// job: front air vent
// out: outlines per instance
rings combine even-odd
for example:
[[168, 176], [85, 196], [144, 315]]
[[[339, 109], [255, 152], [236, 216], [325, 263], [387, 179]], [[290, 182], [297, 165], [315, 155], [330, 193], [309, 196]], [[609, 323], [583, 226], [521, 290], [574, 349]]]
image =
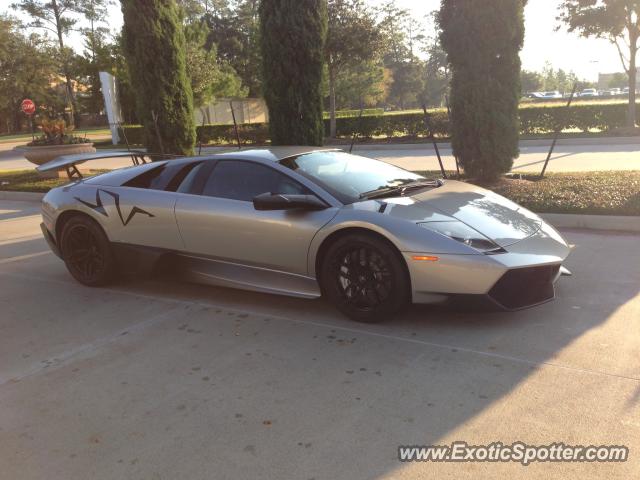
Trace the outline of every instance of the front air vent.
[[550, 265], [544, 266], [515, 269], [507, 271], [496, 283], [489, 292], [489, 296], [498, 303], [508, 309], [517, 309], [532, 306], [553, 299], [555, 294], [554, 289], [553, 282], [559, 271], [560, 265]]

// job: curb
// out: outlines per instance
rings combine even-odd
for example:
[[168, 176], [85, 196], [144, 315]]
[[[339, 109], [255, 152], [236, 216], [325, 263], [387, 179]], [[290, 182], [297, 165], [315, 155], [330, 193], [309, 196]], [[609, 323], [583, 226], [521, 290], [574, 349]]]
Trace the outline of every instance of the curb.
[[0, 191], [0, 200], [18, 201], [35, 202], [41, 202], [46, 193], [27, 192], [17, 191]]
[[566, 214], [556, 214], [550, 213], [548, 214], [539, 214], [543, 219], [552, 225], [557, 228], [572, 228], [605, 231], [640, 232], [640, 216], [618, 216], [596, 215]]

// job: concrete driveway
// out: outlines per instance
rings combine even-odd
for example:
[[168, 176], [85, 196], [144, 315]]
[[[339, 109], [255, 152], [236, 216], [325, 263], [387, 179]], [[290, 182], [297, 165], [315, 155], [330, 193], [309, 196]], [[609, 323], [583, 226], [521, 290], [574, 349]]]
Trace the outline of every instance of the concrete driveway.
[[[0, 213], [0, 478], [13, 480], [126, 479], [296, 479], [541, 478], [636, 478], [640, 469], [640, 236], [563, 231], [575, 248], [567, 263], [575, 277], [560, 279], [557, 300], [534, 309], [513, 313], [482, 312], [461, 308], [414, 307], [395, 321], [375, 326], [349, 322], [321, 301], [307, 301], [157, 280], [131, 279], [108, 288], [90, 289], [74, 283], [59, 259], [49, 253], [38, 231], [38, 206], [30, 203], [1, 202]], [[624, 444], [631, 449], [627, 463], [540, 463], [531, 465], [484, 463], [399, 463], [397, 445], [445, 444], [461, 439], [471, 444], [521, 441], [533, 444]]]

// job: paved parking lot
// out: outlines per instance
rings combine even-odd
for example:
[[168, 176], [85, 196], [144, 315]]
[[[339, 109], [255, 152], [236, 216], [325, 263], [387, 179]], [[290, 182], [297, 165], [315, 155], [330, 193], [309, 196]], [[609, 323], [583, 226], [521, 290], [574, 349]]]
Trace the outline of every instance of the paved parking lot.
[[[158, 280], [130, 279], [106, 289], [90, 289], [74, 283], [59, 260], [49, 252], [40, 236], [37, 204], [0, 201], [0, 479], [268, 479], [511, 478], [637, 478], [640, 467], [640, 236], [563, 231], [575, 248], [567, 263], [575, 276], [560, 279], [557, 301], [518, 313], [480, 312], [462, 308], [414, 307], [394, 322], [378, 325], [355, 324], [343, 318], [322, 302], [292, 299]], [[397, 445], [445, 444], [461, 439], [471, 444], [522, 441], [533, 444], [623, 444], [631, 447], [630, 461], [620, 464], [494, 464], [399, 463]]]

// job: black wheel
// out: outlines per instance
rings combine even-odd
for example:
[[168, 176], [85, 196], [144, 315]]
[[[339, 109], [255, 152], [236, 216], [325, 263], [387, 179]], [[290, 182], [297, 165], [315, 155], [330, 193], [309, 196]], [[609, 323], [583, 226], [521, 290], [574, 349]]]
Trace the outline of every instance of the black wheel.
[[364, 322], [379, 322], [390, 318], [409, 303], [409, 281], [403, 261], [398, 252], [384, 241], [365, 234], [354, 234], [340, 238], [330, 246], [324, 258], [321, 268], [321, 280], [323, 295], [342, 312], [353, 320]]
[[115, 260], [112, 253], [111, 246], [101, 227], [93, 220], [84, 216], [77, 216], [68, 220], [62, 230], [60, 243], [62, 255], [68, 270], [77, 281], [88, 286], [100, 286], [109, 282], [115, 274]]

